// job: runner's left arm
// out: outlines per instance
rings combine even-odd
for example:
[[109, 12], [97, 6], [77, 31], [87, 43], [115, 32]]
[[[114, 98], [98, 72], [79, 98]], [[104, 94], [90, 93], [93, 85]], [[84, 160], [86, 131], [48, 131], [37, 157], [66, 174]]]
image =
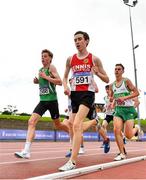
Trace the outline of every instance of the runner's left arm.
[[40, 78], [41, 77], [56, 85], [60, 85], [61, 86], [62, 85], [62, 81], [59, 75], [55, 66], [51, 64], [49, 69], [50, 71], [50, 75], [49, 76], [44, 73], [45, 72], [40, 72], [39, 76], [40, 74]]

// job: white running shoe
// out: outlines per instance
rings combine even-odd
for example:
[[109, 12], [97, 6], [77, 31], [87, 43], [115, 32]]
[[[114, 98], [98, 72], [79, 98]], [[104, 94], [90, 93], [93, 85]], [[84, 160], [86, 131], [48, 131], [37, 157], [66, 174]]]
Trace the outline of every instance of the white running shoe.
[[82, 147], [80, 147], [78, 155], [79, 154], [84, 154], [85, 152], [84, 148]]
[[114, 161], [120, 161], [126, 159], [126, 155], [121, 153], [117, 155], [114, 159]]
[[30, 158], [30, 153], [28, 152], [22, 151], [20, 152], [15, 152], [14, 154], [17, 158], [21, 158], [28, 159]]
[[74, 164], [70, 159], [66, 164], [59, 168], [59, 171], [66, 171], [71, 170], [76, 168], [75, 162]]
[[138, 130], [138, 137], [140, 138], [144, 136], [144, 133], [140, 126], [137, 124], [135, 124], [135, 128], [139, 129]]

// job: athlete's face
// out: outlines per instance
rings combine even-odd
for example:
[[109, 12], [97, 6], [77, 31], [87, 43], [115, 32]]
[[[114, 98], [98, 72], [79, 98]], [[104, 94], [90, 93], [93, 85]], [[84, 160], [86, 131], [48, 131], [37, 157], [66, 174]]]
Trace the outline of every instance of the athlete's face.
[[42, 62], [43, 66], [46, 66], [51, 63], [51, 57], [47, 54], [49, 53], [42, 53]]
[[122, 76], [122, 75], [124, 72], [123, 68], [120, 66], [115, 66], [115, 75], [116, 77], [121, 76]]
[[83, 34], [78, 34], [74, 36], [74, 39], [75, 45], [78, 51], [81, 51], [86, 48], [87, 44], [88, 44], [88, 40], [85, 40]]

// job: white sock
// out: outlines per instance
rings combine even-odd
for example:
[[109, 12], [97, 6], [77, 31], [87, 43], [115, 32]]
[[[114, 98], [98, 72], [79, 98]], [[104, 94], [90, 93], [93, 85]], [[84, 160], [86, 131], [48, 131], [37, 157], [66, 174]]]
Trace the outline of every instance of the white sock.
[[30, 152], [31, 142], [26, 142], [24, 148], [25, 153], [26, 152]]

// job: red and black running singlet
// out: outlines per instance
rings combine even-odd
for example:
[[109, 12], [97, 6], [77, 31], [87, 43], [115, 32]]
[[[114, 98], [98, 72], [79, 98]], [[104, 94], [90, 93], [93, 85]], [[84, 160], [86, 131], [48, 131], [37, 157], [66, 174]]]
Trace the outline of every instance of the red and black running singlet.
[[76, 54], [74, 55], [73, 56], [71, 60], [72, 75], [71, 90], [72, 91], [90, 91], [95, 92], [95, 88], [93, 84], [93, 74], [91, 70], [93, 65], [92, 56], [92, 55], [90, 52], [85, 58], [81, 59], [78, 58]]

